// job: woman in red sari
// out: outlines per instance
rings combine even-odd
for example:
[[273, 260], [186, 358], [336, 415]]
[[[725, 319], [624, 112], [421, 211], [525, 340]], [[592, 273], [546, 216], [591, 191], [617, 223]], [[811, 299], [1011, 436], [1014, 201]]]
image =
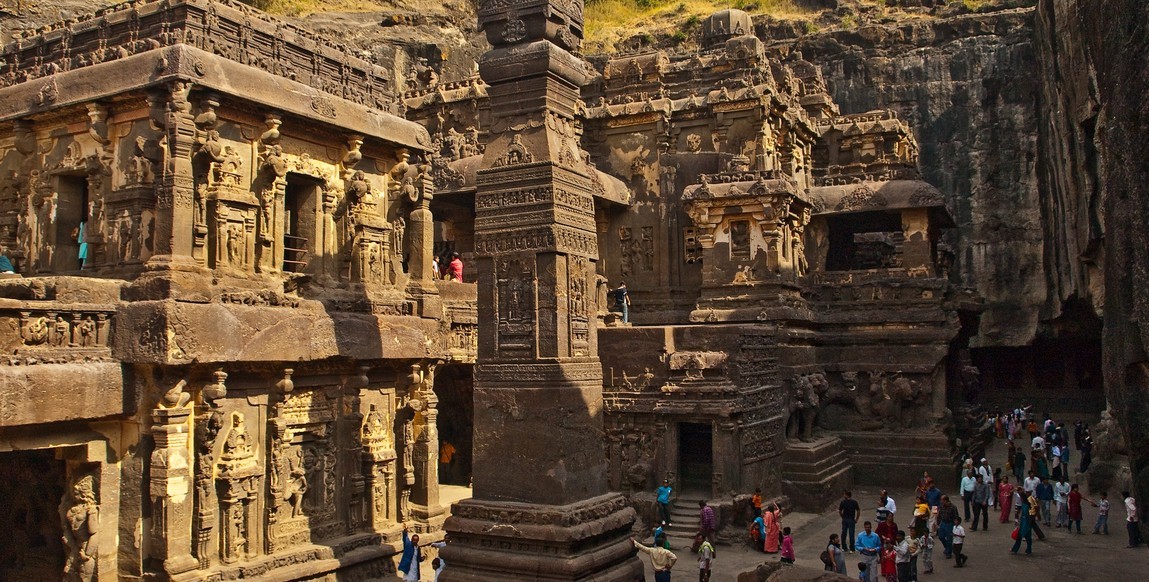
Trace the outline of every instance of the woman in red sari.
[[771, 508], [765, 510], [762, 517], [765, 523], [766, 529], [764, 544], [764, 551], [771, 554], [779, 552], [780, 540], [780, 529], [781, 511], [776, 502]]
[[1009, 484], [1009, 477], [1003, 476], [998, 485], [997, 493], [998, 503], [1001, 510], [999, 520], [1002, 523], [1008, 523], [1011, 519], [1011, 508], [1013, 492], [1014, 488]]

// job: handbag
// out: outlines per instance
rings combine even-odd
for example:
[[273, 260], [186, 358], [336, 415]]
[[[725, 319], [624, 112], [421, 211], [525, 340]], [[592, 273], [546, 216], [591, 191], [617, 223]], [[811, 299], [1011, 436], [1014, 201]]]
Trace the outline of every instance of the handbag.
[[1019, 527], [1015, 527], [1011, 534], [1011, 538], [1016, 541], [1017, 540], [1018, 540], [1020, 534]]

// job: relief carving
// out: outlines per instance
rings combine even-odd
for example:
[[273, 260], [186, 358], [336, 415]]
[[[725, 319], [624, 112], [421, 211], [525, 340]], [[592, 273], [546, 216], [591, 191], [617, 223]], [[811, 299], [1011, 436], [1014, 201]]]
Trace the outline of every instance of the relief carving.
[[70, 582], [89, 582], [94, 580], [97, 572], [97, 554], [98, 549], [96, 537], [100, 528], [99, 509], [95, 487], [95, 476], [85, 473], [74, 477], [69, 491], [61, 501], [60, 516], [62, 522], [63, 538], [66, 553], [63, 579]]

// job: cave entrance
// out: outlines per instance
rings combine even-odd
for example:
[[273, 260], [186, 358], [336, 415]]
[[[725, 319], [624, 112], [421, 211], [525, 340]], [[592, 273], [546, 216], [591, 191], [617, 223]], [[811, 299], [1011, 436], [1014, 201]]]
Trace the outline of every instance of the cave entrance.
[[[89, 226], [89, 201], [88, 182], [85, 175], [62, 175], [57, 176], [57, 195], [54, 222], [55, 251], [51, 268], [53, 272], [64, 272], [80, 270], [84, 264], [84, 260], [87, 256], [88, 245], [84, 244]], [[80, 258], [83, 247], [84, 258]]]
[[0, 570], [9, 580], [60, 580], [65, 564], [65, 550], [62, 543], [62, 530], [60, 506], [65, 493], [66, 466], [64, 461], [57, 459], [53, 450], [34, 450], [0, 453], [0, 499], [4, 500], [5, 510], [0, 512], [0, 530], [6, 539], [0, 545]]
[[678, 427], [679, 477], [679, 487], [684, 491], [692, 491], [705, 492], [708, 496], [712, 488], [713, 470], [713, 439], [712, 428], [711, 424], [691, 423], [680, 423]]
[[304, 272], [315, 253], [315, 242], [318, 237], [316, 221], [322, 185], [318, 179], [292, 173], [287, 176], [284, 201], [284, 229], [282, 238], [283, 254], [283, 263], [282, 267], [285, 272]]
[[467, 486], [471, 483], [472, 469], [473, 429], [473, 366], [466, 364], [448, 364], [439, 367], [435, 374], [434, 390], [439, 401], [438, 406], [437, 427], [440, 446], [439, 457], [439, 484]]
[[1028, 346], [975, 348], [970, 350], [971, 361], [980, 371], [980, 388], [977, 401], [990, 409], [1010, 409], [1017, 406], [1032, 404], [1037, 413], [1047, 412], [1075, 417], [1096, 417], [1105, 407], [1102, 370], [1101, 321], [1093, 312], [1091, 306], [1079, 300], [1070, 300], [1063, 307], [1061, 317], [1042, 323], [1032, 344]]

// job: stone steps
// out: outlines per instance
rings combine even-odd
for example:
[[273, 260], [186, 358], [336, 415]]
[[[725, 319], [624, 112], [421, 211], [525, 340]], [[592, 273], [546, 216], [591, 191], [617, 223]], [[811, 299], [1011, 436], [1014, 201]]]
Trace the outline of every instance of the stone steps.
[[957, 469], [950, 440], [944, 434], [909, 432], [900, 433], [886, 432], [853, 432], [844, 431], [836, 433], [847, 453], [847, 457], [854, 470], [854, 481], [861, 484], [888, 487], [917, 483], [924, 470], [934, 476], [942, 483], [948, 483], [956, 477]]

